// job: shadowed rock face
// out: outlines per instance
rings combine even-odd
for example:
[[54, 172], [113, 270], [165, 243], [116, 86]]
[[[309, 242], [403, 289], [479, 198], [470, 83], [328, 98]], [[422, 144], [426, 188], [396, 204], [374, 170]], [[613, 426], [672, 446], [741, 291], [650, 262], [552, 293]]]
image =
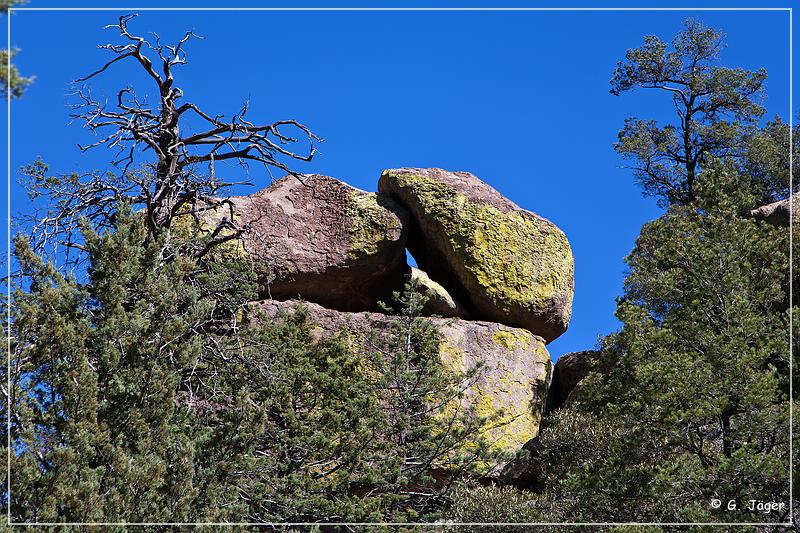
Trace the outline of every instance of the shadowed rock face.
[[594, 363], [600, 359], [600, 352], [593, 350], [588, 350], [577, 352], [571, 352], [563, 355], [557, 360], [546, 408], [547, 413], [569, 403], [570, 396], [578, 384], [593, 368]]
[[421, 268], [453, 296], [463, 303], [474, 318], [525, 328], [550, 342], [566, 330], [571, 314], [573, 291], [573, 259], [571, 249], [565, 235], [552, 222], [519, 207], [473, 175], [465, 172], [450, 172], [439, 169], [403, 168], [383, 171], [378, 188], [381, 193], [395, 198], [412, 213], [408, 247]]
[[258, 273], [262, 296], [279, 300], [301, 297], [340, 310], [371, 310], [377, 308], [376, 302], [390, 298], [392, 290], [402, 285], [407, 268], [405, 254], [408, 219], [408, 212], [392, 200], [379, 194], [363, 192], [333, 178], [319, 175], [309, 175], [299, 178], [288, 176], [280, 179], [271, 186], [252, 195], [232, 198], [236, 221], [250, 225], [242, 242]]
[[[495, 448], [512, 454], [537, 435], [552, 370], [552, 362], [542, 339], [523, 329], [512, 328], [496, 323], [438, 318], [430, 318], [442, 334], [443, 340], [440, 346], [440, 358], [447, 368], [460, 372], [467, 371], [482, 363], [477, 379], [465, 392], [464, 403], [475, 407], [478, 415], [487, 416], [502, 411], [502, 417], [486, 431]], [[319, 334], [325, 334], [343, 330], [352, 335], [362, 335], [377, 325], [388, 325], [393, 317], [375, 313], [350, 313], [331, 310], [312, 303], [306, 303], [312, 320], [319, 325]], [[300, 302], [267, 300], [252, 304], [269, 318], [283, 311], [292, 311]], [[501, 465], [496, 465], [495, 472], [499, 471]]]

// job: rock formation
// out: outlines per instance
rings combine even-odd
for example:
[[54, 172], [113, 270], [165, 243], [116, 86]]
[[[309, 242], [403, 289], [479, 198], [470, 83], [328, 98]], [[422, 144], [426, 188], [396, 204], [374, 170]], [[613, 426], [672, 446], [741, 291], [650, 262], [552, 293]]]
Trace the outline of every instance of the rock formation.
[[[405, 255], [408, 212], [386, 196], [361, 191], [333, 178], [319, 175], [308, 175], [300, 178], [288, 176], [275, 182], [272, 186], [248, 196], [232, 197], [234, 218], [248, 228], [243, 237], [243, 245], [259, 275], [262, 296], [281, 300], [300, 297], [340, 310], [376, 310], [378, 300], [388, 300], [394, 290], [401, 286], [407, 269]], [[221, 217], [223, 209], [214, 214]]]
[[[502, 412], [502, 417], [487, 430], [487, 434], [495, 449], [512, 454], [537, 435], [545, 397], [552, 374], [552, 362], [542, 339], [523, 329], [513, 328], [495, 323], [454, 319], [430, 318], [443, 336], [440, 352], [441, 361], [446, 367], [458, 372], [465, 372], [482, 363], [477, 379], [465, 392], [464, 405], [474, 406], [478, 415], [487, 416]], [[392, 317], [370, 312], [352, 313], [336, 311], [311, 303], [305, 303], [311, 317], [320, 329], [320, 333], [330, 333], [343, 330], [354, 335], [362, 335], [376, 324], [388, 324]], [[253, 304], [265, 315], [269, 317], [294, 309], [300, 302], [266, 300]]]
[[[552, 376], [552, 363], [544, 345], [565, 331], [570, 317], [573, 286], [573, 259], [567, 238], [553, 223], [519, 207], [471, 174], [433, 169], [400, 169], [382, 172], [377, 194], [360, 191], [332, 178], [319, 175], [286, 177], [254, 195], [229, 198], [231, 207], [210, 212], [203, 224], [215, 228], [224, 216], [232, 216], [237, 226], [247, 228], [240, 241], [227, 251], [250, 259], [259, 276], [262, 301], [253, 304], [269, 317], [295, 306], [297, 298], [304, 300], [321, 333], [345, 329], [355, 335], [363, 335], [377, 324], [388, 324], [393, 318], [375, 312], [410, 278], [429, 300], [423, 312], [444, 318], [430, 318], [444, 337], [439, 351], [442, 363], [455, 371], [465, 371], [481, 364], [479, 375], [461, 399], [486, 416], [502, 413], [500, 421], [485, 429], [495, 448], [512, 454], [537, 435]], [[407, 246], [423, 270], [409, 267], [405, 261]]]
[[552, 222], [519, 207], [473, 175], [465, 172], [450, 172], [439, 169], [403, 168], [383, 171], [378, 184], [379, 191], [395, 199], [409, 209], [412, 218], [408, 246], [421, 268], [452, 295], [463, 303], [474, 317], [525, 328], [550, 342], [566, 330], [570, 318], [573, 290], [573, 258], [567, 238]]

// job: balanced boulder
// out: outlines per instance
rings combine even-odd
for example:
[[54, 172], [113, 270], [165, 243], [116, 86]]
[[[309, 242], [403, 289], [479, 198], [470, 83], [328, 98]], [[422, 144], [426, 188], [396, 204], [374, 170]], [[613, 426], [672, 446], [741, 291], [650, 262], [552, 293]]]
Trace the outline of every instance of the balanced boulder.
[[[378, 301], [390, 298], [392, 290], [402, 285], [407, 268], [405, 252], [408, 220], [408, 212], [390, 198], [374, 193], [363, 192], [333, 178], [321, 175], [285, 176], [267, 188], [248, 196], [231, 197], [233, 216], [238, 227], [246, 227], [241, 244], [258, 272], [261, 296], [280, 300], [300, 297], [332, 308], [344, 310], [376, 310]], [[219, 210], [214, 216], [222, 216], [224, 210]]]
[[412, 217], [408, 245], [420, 268], [466, 306], [474, 318], [525, 328], [550, 342], [566, 330], [571, 314], [573, 291], [573, 256], [565, 234], [551, 222], [518, 206], [470, 173], [445, 171], [441, 169], [403, 168], [383, 171], [378, 186], [380, 192], [394, 198], [411, 212]]
[[[486, 426], [484, 433], [495, 450], [511, 454], [537, 435], [552, 370], [552, 362], [542, 339], [523, 329], [513, 328], [495, 323], [455, 319], [429, 318], [439, 331], [443, 339], [440, 345], [440, 358], [445, 367], [457, 372], [467, 372], [477, 367], [477, 374], [465, 391], [461, 408], [471, 407], [478, 416], [489, 418], [496, 414], [496, 419]], [[377, 313], [351, 313], [335, 311], [312, 303], [305, 303], [313, 322], [318, 326], [317, 333], [321, 336], [339, 331], [358, 336], [390, 322], [393, 317]], [[288, 312], [299, 306], [300, 302], [265, 300], [253, 304], [265, 317], [273, 317], [282, 312]], [[468, 450], [471, 443], [463, 443]], [[496, 472], [502, 465], [495, 465]]]

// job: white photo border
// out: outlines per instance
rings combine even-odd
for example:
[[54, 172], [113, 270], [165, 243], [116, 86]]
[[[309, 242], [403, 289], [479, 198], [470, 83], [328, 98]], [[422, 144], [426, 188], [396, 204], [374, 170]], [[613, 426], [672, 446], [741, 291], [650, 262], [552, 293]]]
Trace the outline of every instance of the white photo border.
[[[431, 523], [413, 522], [340, 522], [336, 523], [320, 522], [303, 523], [234, 522], [12, 522], [11, 517], [11, 332], [11, 115], [11, 75], [7, 79], [7, 249], [7, 276], [6, 280], [7, 300], [7, 453], [7, 482], [6, 498], [8, 526], [217, 526], [354, 526], [560, 526], [635, 526], [639, 525], [666, 526], [750, 526], [757, 527], [778, 526], [789, 527], [793, 526], [793, 385], [792, 353], [793, 349], [793, 312], [789, 312], [789, 508], [788, 523], [736, 522], [732, 523], [718, 522], [697, 523], [671, 522], [590, 522], [496, 523], [439, 521]], [[144, 12], [174, 11], [224, 11], [239, 12], [282, 11], [304, 12], [327, 11], [331, 12], [352, 11], [409, 12], [456, 12], [573, 11], [710, 11], [770, 11], [787, 12], [789, 16], [789, 196], [789, 291], [790, 311], [793, 307], [792, 261], [793, 257], [793, 204], [792, 198], [793, 164], [793, 70], [792, 7], [426, 7], [169, 7], [9, 7], [7, 14], [7, 50], [11, 51], [11, 16], [13, 12], [26, 12], [137, 11]], [[11, 73], [11, 53], [7, 57], [7, 72]]]

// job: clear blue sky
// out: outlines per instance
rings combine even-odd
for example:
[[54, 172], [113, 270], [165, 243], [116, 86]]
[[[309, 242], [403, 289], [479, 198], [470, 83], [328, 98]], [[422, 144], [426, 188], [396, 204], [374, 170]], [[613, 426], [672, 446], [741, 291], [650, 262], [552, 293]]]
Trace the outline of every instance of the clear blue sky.
[[[573, 316], [568, 332], [548, 346], [554, 360], [566, 352], [594, 347], [598, 337], [619, 328], [613, 314], [625, 272], [624, 258], [631, 250], [641, 225], [661, 213], [652, 200], [644, 198], [611, 146], [626, 116], [672, 119], [666, 95], [640, 91], [614, 98], [609, 92], [609, 80], [616, 62], [648, 33], [671, 39], [688, 15], [727, 32], [729, 42], [722, 61], [729, 66], [768, 70], [768, 115], [789, 118], [789, 15], [785, 12], [631, 12], [537, 12], [144, 12], [130, 27], [137, 32], [155, 31], [170, 42], [191, 28], [206, 38], [189, 44], [190, 64], [175, 71], [187, 97], [211, 113], [231, 113], [249, 98], [251, 119], [264, 122], [296, 117], [325, 139], [314, 162], [296, 168], [331, 175], [362, 189], [375, 190], [381, 169], [404, 166], [435, 167], [472, 172], [520, 205], [550, 219], [566, 232], [575, 254], [575, 292]], [[75, 146], [93, 138], [68, 116], [70, 81], [99, 67], [109, 56], [95, 47], [116, 37], [102, 26], [116, 21], [115, 12], [19, 12], [12, 17], [12, 44], [22, 49], [17, 62], [23, 72], [38, 76], [23, 98], [12, 103], [12, 214], [29, 209], [15, 170], [40, 156], [57, 171], [107, 169], [110, 153], [102, 149], [83, 155]], [[128, 82], [153, 95], [137, 70], [120, 65], [93, 83], [94, 94], [112, 96]], [[167, 2], [85, 2], [75, 6], [165, 6]], [[28, 7], [64, 6], [67, 2], [30, 0]], [[787, 3], [751, 2], [759, 7], [785, 7]], [[193, 6], [212, 6], [224, 3], [196, 0]], [[734, 1], [702, 6], [748, 6]], [[270, 5], [243, 1], [238, 6]], [[253, 179], [264, 174], [253, 166]], [[347, 2], [348, 6], [370, 5], [362, 2]], [[405, 2], [404, 6], [437, 4]]]

